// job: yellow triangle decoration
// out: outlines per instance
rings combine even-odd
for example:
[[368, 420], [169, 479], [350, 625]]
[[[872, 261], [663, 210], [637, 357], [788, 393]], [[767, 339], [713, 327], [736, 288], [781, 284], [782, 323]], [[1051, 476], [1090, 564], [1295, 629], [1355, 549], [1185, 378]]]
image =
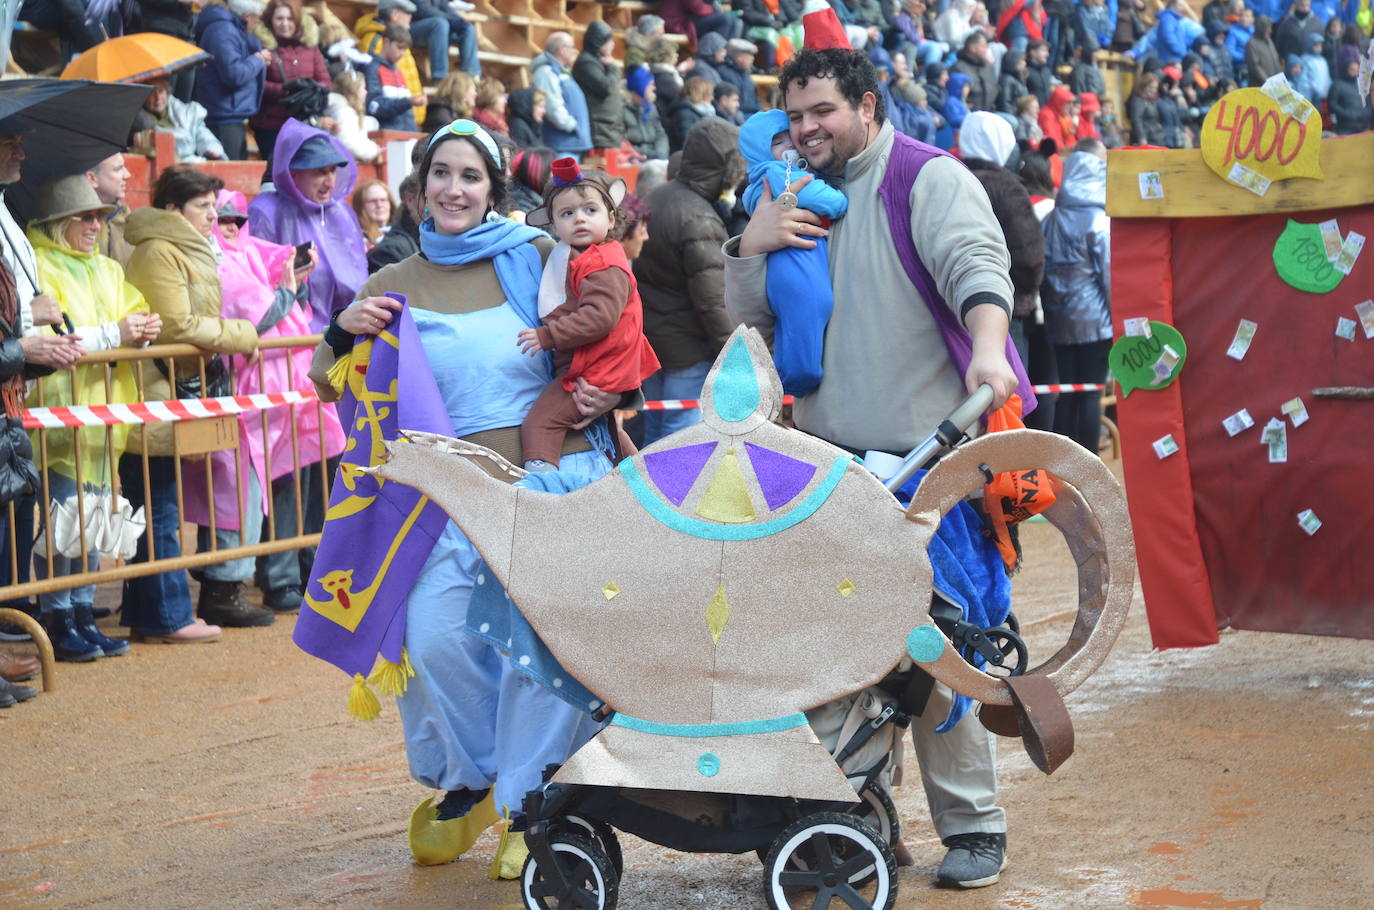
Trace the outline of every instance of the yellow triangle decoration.
[[705, 518], [725, 523], [745, 523], [754, 521], [757, 516], [749, 494], [747, 485], [734, 451], [730, 450], [725, 455], [712, 478], [696, 510], [696, 514]]
[[713, 640], [713, 644], [717, 644], [729, 619], [730, 612], [726, 595], [722, 583], [717, 589], [706, 611], [707, 625]]

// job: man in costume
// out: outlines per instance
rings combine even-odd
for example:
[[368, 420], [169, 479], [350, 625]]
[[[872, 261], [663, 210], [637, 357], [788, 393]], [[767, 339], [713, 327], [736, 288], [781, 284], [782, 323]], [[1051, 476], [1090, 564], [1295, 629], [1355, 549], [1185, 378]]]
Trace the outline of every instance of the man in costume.
[[[994, 389], [996, 407], [1017, 391], [1030, 410], [1035, 401], [1018, 359], [1009, 353], [1007, 333], [1013, 295], [1005, 240], [980, 183], [960, 162], [945, 153], [896, 133], [886, 120], [874, 68], [861, 53], [848, 50], [841, 27], [808, 3], [806, 46], [783, 70], [779, 80], [794, 142], [818, 177], [842, 188], [850, 199], [848, 213], [828, 230], [834, 309], [825, 340], [822, 382], [814, 392], [796, 402], [793, 415], [798, 428], [859, 453], [874, 449], [902, 455], [923, 438], [964, 396], [986, 382]], [[938, 683], [911, 730], [935, 828], [949, 850], [936, 876], [941, 884], [970, 888], [994, 884], [1005, 866], [1005, 811], [996, 804], [995, 749], [990, 733], [970, 717], [941, 733], [954, 693]], [[770, 334], [774, 321], [765, 296], [768, 253], [786, 246], [810, 249], [825, 232], [818, 217], [796, 206], [796, 185], [775, 200], [766, 192], [744, 233], [726, 243], [726, 303], [732, 317]]]

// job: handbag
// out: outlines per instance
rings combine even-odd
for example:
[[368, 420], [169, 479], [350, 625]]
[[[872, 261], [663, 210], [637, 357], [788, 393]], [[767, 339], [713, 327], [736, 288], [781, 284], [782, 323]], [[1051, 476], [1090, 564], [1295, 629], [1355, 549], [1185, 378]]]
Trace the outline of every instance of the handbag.
[[[175, 397], [179, 399], [227, 397], [233, 393], [228, 370], [222, 357], [217, 353], [205, 365], [205, 380], [203, 385], [199, 370], [185, 376], [177, 376], [174, 383]], [[163, 376], [169, 378], [166, 364], [160, 358], [153, 362]]]
[[282, 104], [289, 117], [309, 124], [324, 114], [328, 103], [329, 89], [312, 79], [299, 77], [287, 80], [279, 54], [276, 56], [278, 70], [283, 86]]

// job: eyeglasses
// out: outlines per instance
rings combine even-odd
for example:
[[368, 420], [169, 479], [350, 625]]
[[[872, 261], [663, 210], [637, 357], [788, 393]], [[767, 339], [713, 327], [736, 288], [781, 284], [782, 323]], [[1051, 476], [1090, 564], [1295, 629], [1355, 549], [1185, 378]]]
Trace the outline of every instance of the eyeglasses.
[[103, 222], [104, 218], [103, 214], [99, 212], [85, 212], [76, 217], [82, 224], [98, 224]]

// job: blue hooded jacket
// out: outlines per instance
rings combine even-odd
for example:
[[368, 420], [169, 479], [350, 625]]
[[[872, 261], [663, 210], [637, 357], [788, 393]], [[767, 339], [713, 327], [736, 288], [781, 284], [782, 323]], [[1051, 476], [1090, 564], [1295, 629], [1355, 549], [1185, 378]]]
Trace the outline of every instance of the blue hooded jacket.
[[[773, 356], [785, 392], [797, 396], [809, 395], [822, 382], [824, 335], [834, 304], [828, 261], [828, 242], [821, 236], [812, 250], [784, 247], [769, 254], [765, 285], [770, 308], [775, 314]], [[774, 197], [787, 189], [787, 164], [772, 157], [772, 139], [789, 128], [788, 115], [777, 109], [753, 114], [739, 130], [739, 148], [748, 165], [749, 184], [743, 199], [744, 208], [752, 215], [760, 199], [766, 180]], [[797, 193], [799, 207], [834, 219], [847, 212], [847, 200], [843, 193], [815, 177]], [[794, 181], [806, 172], [795, 165], [791, 170]]]
[[956, 130], [960, 128], [969, 111], [963, 99], [963, 87], [971, 83], [971, 77], [961, 72], [950, 72], [948, 82], [946, 86], [947, 96], [941, 112], [951, 128]]
[[[767, 179], [771, 195], [775, 197], [786, 190], [788, 169], [785, 162], [772, 158], [771, 141], [778, 133], [788, 131], [790, 126], [786, 112], [775, 110], [757, 112], [746, 120], [739, 132], [739, 148], [748, 165], [748, 185], [742, 201], [746, 211], [752, 215], [761, 197], [763, 181]], [[818, 178], [814, 178], [797, 194], [799, 207], [833, 219], [843, 216], [847, 210], [847, 196]], [[792, 169], [792, 181], [798, 179], [807, 172], [794, 165]]]
[[1254, 34], [1253, 26], [1248, 27], [1233, 23], [1226, 35], [1224, 45], [1232, 60], [1233, 68], [1236, 73], [1243, 73], [1245, 66], [1245, 49]]
[[201, 68], [196, 78], [195, 97], [207, 110], [206, 123], [213, 124], [245, 120], [259, 112], [264, 85], [266, 65], [254, 55], [262, 49], [261, 42], [247, 30], [244, 21], [223, 6], [209, 5], [201, 12], [195, 27], [196, 43], [213, 58]]

